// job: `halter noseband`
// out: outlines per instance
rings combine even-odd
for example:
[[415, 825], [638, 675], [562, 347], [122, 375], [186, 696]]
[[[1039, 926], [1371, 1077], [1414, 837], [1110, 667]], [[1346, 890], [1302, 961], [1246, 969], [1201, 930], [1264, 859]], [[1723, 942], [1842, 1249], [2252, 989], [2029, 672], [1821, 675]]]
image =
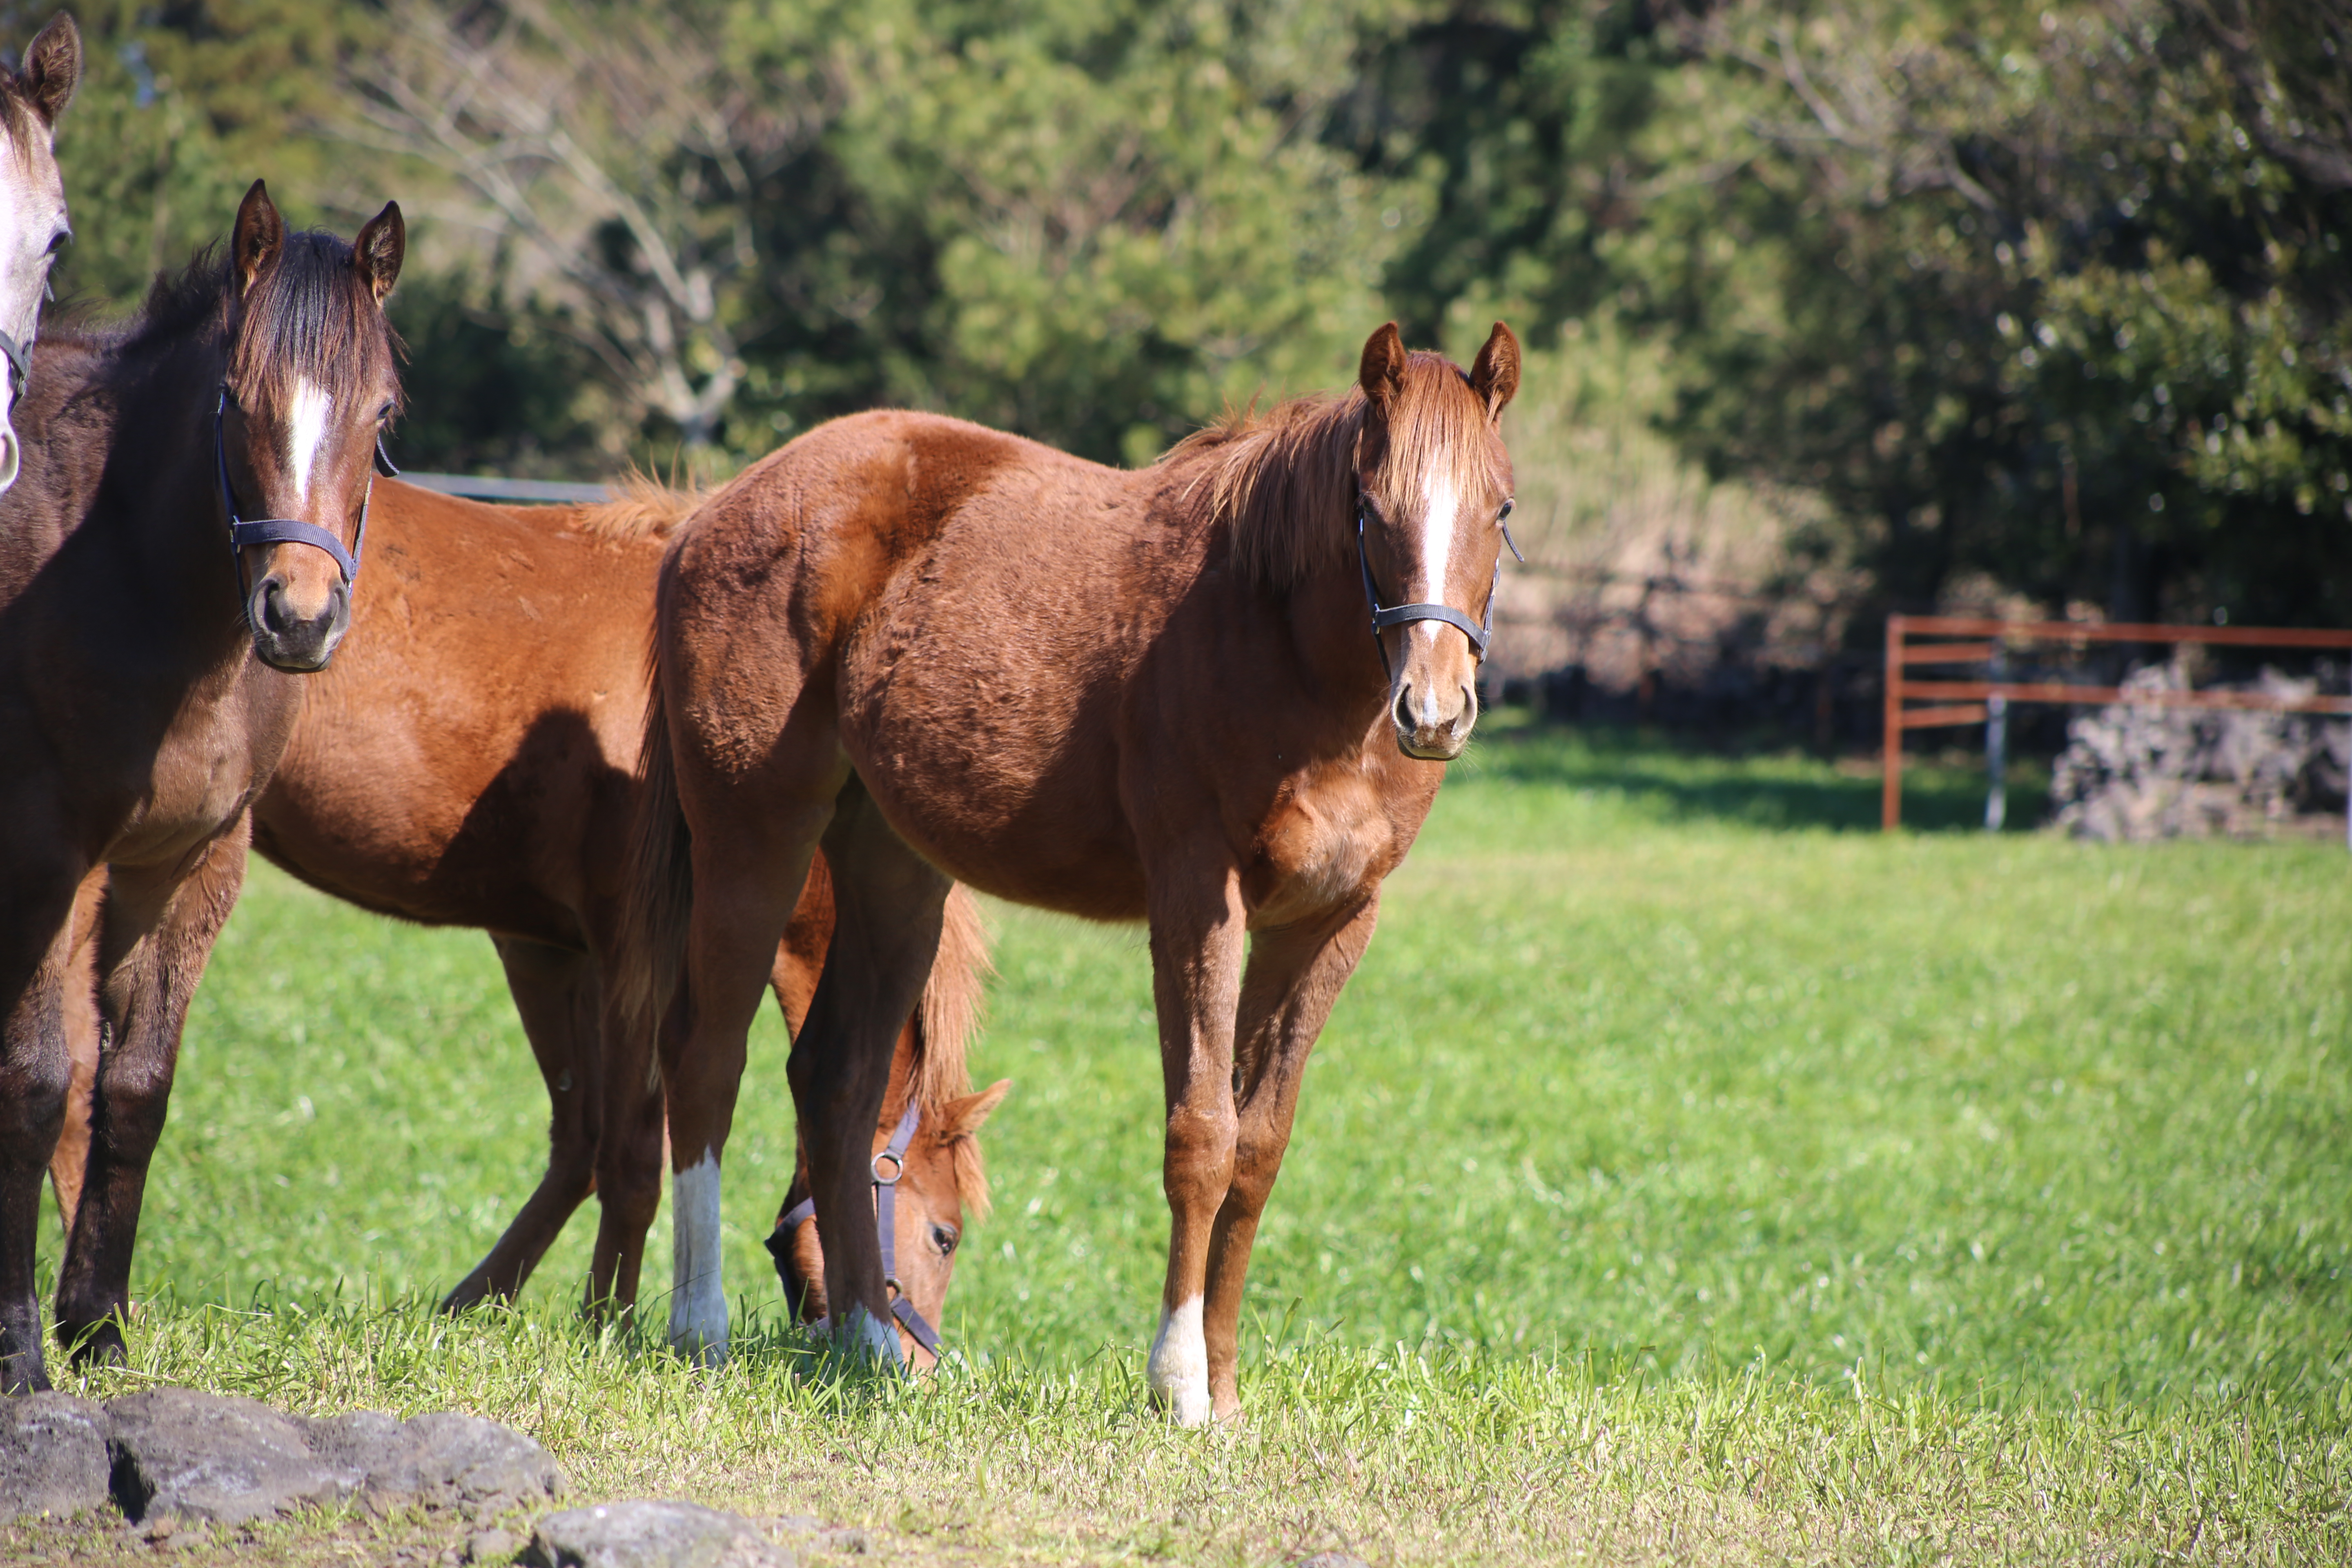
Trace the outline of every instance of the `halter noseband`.
[[[907, 1151], [919, 1124], [919, 1104], [910, 1096], [908, 1107], [887, 1146], [870, 1161], [878, 1237], [887, 1288], [891, 1294], [891, 1314], [914, 1340], [936, 1358], [941, 1354], [939, 1333], [914, 1305], [896, 1275], [895, 1225], [895, 1190], [904, 1173]], [[790, 1289], [789, 1256], [792, 1239], [801, 1224], [815, 1216], [813, 1195], [790, 1208], [781, 1217], [765, 1244]], [[830, 1328], [830, 1316], [813, 1325], [821, 1331]], [[883, 1174], [886, 1161], [889, 1174]]]
[[[321, 550], [336, 562], [347, 590], [356, 580], [364, 542], [369, 506], [372, 502], [373, 473], [352, 548], [347, 550], [339, 537], [327, 529], [306, 521], [289, 519], [240, 519], [226, 461], [224, 422], [229, 389], [225, 382], [219, 389], [215, 417], [216, 481], [227, 521], [233, 563], [236, 572], [241, 604], [250, 629], [257, 634], [260, 628], [252, 626], [251, 595], [242, 552], [247, 547], [279, 543], [299, 543]], [[390, 461], [379, 431], [373, 462], [374, 472], [395, 478], [399, 470]]]
[[[1498, 558], [1486, 603], [1483, 625], [1474, 624], [1466, 616], [1446, 605], [1436, 603], [1412, 603], [1386, 607], [1381, 605], [1365, 546], [1365, 515], [1368, 500], [1360, 489], [1355, 518], [1355, 530], [1362, 583], [1370, 614], [1370, 629], [1387, 677], [1392, 683], [1395, 676], [1381, 634], [1390, 627], [1419, 621], [1435, 621], [1453, 626], [1464, 633], [1478, 660], [1484, 662], [1491, 638], [1494, 601], [1499, 584], [1500, 563]], [[1516, 561], [1525, 562], [1506, 524], [1498, 520], [1498, 527]]]

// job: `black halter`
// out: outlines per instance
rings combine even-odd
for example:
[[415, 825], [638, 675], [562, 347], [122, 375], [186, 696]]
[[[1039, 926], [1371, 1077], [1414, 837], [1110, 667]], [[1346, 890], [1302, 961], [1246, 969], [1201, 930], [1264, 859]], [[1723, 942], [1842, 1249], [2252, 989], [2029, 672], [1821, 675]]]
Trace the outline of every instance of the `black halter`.
[[[1365, 543], [1365, 513], [1368, 501], [1360, 490], [1355, 520], [1360, 567], [1370, 616], [1371, 633], [1387, 677], [1393, 682], [1393, 670], [1381, 634], [1389, 627], [1418, 621], [1439, 621], [1462, 630], [1478, 660], [1484, 662], [1491, 638], [1494, 601], [1499, 584], [1500, 563], [1498, 558], [1486, 606], [1484, 625], [1475, 624], [1465, 616], [1444, 603], [1415, 603], [1382, 607], [1370, 567]], [[1505, 542], [1516, 560], [1525, 563], [1506, 524], [1498, 520]]]
[[[870, 1165], [876, 1204], [877, 1226], [887, 1288], [891, 1295], [891, 1314], [914, 1340], [936, 1358], [941, 1353], [939, 1334], [913, 1304], [895, 1273], [895, 1189], [904, 1173], [906, 1152], [919, 1124], [919, 1104], [912, 1097], [887, 1145], [874, 1156]], [[801, 1224], [815, 1216], [813, 1196], [791, 1207], [780, 1218], [766, 1243], [789, 1291], [793, 1278], [788, 1271], [791, 1240]], [[822, 1331], [830, 1327], [830, 1318], [818, 1320], [814, 1326]]]
[[[215, 419], [216, 481], [228, 523], [229, 538], [243, 609], [251, 630], [260, 630], [252, 625], [251, 595], [242, 552], [248, 546], [278, 543], [299, 543], [323, 551], [337, 563], [346, 589], [355, 582], [365, 536], [368, 509], [372, 501], [373, 474], [352, 549], [347, 550], [334, 532], [307, 521], [286, 519], [244, 520], [238, 514], [226, 464], [223, 429], [228, 389], [225, 382], [218, 391]], [[399, 473], [389, 458], [379, 432], [373, 462], [375, 472], [394, 478]]]
[[25, 396], [29, 385], [31, 371], [28, 343], [20, 342], [14, 335], [0, 330], [0, 355], [5, 355], [7, 367], [6, 373], [14, 399]]

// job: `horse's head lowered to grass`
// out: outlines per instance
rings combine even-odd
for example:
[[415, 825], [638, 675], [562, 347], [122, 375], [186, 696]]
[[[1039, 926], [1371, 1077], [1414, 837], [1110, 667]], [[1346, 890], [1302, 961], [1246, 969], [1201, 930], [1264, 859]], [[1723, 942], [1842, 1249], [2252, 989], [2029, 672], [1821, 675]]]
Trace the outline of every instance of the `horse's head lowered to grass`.
[[0, 70], [0, 492], [13, 485], [20, 469], [19, 447], [11, 417], [29, 382], [31, 352], [52, 265], [71, 236], [60, 175], [52, 148], [56, 121], [74, 95], [81, 69], [81, 42], [72, 17], [60, 13], [27, 45], [18, 71]]
[[261, 181], [255, 182], [239, 207], [223, 283], [230, 338], [215, 423], [219, 485], [245, 613], [258, 657], [277, 668], [298, 673], [323, 668], [350, 625], [350, 594], [362, 548], [366, 510], [382, 429], [398, 407], [397, 342], [381, 306], [398, 277], [404, 250], [404, 226], [397, 204], [389, 204], [349, 242], [320, 231], [288, 233]]
[[1437, 354], [1407, 353], [1392, 322], [1373, 332], [1364, 350], [1358, 377], [1365, 405], [1356, 459], [1358, 548], [1375, 637], [1390, 679], [1389, 711], [1402, 751], [1418, 759], [1448, 760], [1462, 753], [1477, 717], [1476, 671], [1491, 632], [1492, 602], [1513, 494], [1512, 466], [1499, 434], [1499, 416], [1517, 388], [1521, 351], [1510, 329], [1497, 321], [1466, 376]]

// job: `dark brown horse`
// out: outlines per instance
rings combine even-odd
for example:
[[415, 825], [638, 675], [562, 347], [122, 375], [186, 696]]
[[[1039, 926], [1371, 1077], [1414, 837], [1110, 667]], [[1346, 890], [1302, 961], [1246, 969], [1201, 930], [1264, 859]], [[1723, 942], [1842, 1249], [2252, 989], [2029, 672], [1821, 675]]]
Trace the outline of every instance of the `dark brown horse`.
[[52, 146], [56, 122], [76, 89], [81, 68], [81, 44], [72, 18], [61, 12], [27, 45], [18, 71], [0, 70], [0, 492], [11, 487], [19, 470], [20, 451], [12, 422], [13, 408], [25, 394], [30, 371], [29, 357], [52, 265], [70, 236], [65, 197]]
[[[490, 932], [551, 1100], [550, 1153], [542, 1180], [490, 1252], [443, 1302], [452, 1310], [517, 1293], [575, 1209], [594, 1191], [603, 1209], [589, 1287], [591, 1307], [635, 1304], [645, 1239], [661, 1194], [662, 1103], [649, 1039], [608, 1050], [602, 976], [612, 972], [647, 679], [644, 656], [663, 540], [699, 497], [640, 482], [620, 502], [584, 508], [493, 507], [382, 480], [371, 504], [369, 576], [353, 606], [353, 636], [330, 669], [307, 683], [301, 719], [254, 813], [254, 847], [308, 883], [380, 913], [428, 924], [478, 926]], [[985, 1208], [985, 1184], [974, 1133], [1004, 1089], [971, 1095], [963, 1056], [986, 947], [968, 897], [960, 894], [922, 1005], [902, 1031], [875, 1149], [888, 1143], [912, 1096], [919, 1113], [899, 1186], [898, 1271], [926, 1320], [937, 1322], [965, 1211]], [[829, 881], [814, 874], [774, 957], [773, 987], [794, 1029], [806, 1011], [833, 925]], [[52, 1167], [62, 1214], [73, 1214], [84, 1152], [79, 1117], [70, 1114]], [[77, 1052], [77, 1089], [96, 1042]], [[823, 1311], [821, 1287], [803, 1293]]]
[[405, 249], [399, 209], [389, 205], [348, 244], [327, 233], [288, 233], [258, 181], [241, 204], [226, 256], [158, 285], [141, 315], [122, 329], [56, 331], [42, 340], [22, 415], [23, 473], [0, 505], [0, 1388], [44, 1387], [47, 1378], [33, 1279], [39, 1184], [62, 1120], [69, 1068], [63, 1017], [68, 977], [94, 963], [105, 1037], [81, 1205], [60, 1273], [57, 1325], [79, 1360], [118, 1358], [145, 1169], [163, 1123], [185, 1008], [241, 883], [252, 803], [286, 746], [302, 700], [297, 675], [323, 668], [344, 634], [379, 431], [398, 400], [394, 337], [381, 310]]
[[[712, 1207], [750, 1021], [774, 946], [819, 844], [832, 866], [838, 923], [814, 1001], [789, 1060], [831, 1287], [852, 1342], [892, 1354], [884, 1261], [857, 1218], [866, 1188], [865, 1127], [887, 1087], [890, 1038], [931, 961], [950, 877], [999, 896], [1099, 920], [1148, 919], [1167, 1103], [1163, 1179], [1173, 1225], [1150, 1385], [1181, 1423], [1235, 1413], [1238, 1321], [1250, 1246], [1286, 1147], [1306, 1056], [1372, 933], [1381, 881], [1402, 858], [1475, 718], [1475, 680], [1513, 485], [1498, 420], [1519, 379], [1517, 340], [1498, 323], [1467, 374], [1433, 354], [1407, 355], [1392, 325], [1372, 334], [1348, 396], [1297, 402], [1199, 434], [1143, 471], [1116, 471], [961, 422], [914, 413], [866, 414], [819, 427], [744, 472], [680, 528], [663, 566], [631, 952], [630, 1002], [663, 1009], [674, 1169]], [[680, 1336], [721, 1347], [727, 1321], [713, 1257], [695, 1256], [679, 1273], [704, 1279]]]

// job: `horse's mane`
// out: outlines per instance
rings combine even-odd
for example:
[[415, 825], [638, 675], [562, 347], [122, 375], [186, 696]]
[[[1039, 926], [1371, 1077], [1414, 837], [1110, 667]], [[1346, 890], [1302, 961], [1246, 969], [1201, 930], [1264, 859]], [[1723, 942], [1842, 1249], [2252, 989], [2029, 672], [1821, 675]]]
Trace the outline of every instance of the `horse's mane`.
[[[985, 931], [971, 892], [960, 884], [951, 889], [944, 905], [939, 952], [921, 997], [910, 1093], [922, 1108], [926, 1126], [939, 1127], [950, 1101], [971, 1093], [967, 1048], [977, 1025], [985, 978], [992, 970]], [[953, 1145], [958, 1187], [967, 1207], [983, 1218], [989, 1211], [989, 1184], [977, 1140], [963, 1138]]]
[[50, 132], [27, 99], [16, 71], [0, 64], [0, 124], [4, 124], [8, 142], [7, 153], [20, 168], [34, 167], [34, 148], [47, 137]]
[[[1270, 591], [1284, 591], [1320, 570], [1346, 564], [1351, 547], [1358, 479], [1357, 463], [1367, 404], [1360, 387], [1339, 395], [1316, 395], [1285, 401], [1260, 414], [1252, 406], [1234, 411], [1174, 446], [1155, 466], [1175, 476], [1198, 468], [1175, 491], [1181, 502], [1205, 500], [1212, 520], [1227, 529], [1233, 563], [1244, 577]], [[1424, 477], [1475, 461], [1484, 464], [1494, 448], [1484, 409], [1461, 369], [1434, 353], [1409, 354], [1396, 406], [1387, 426], [1389, 473]], [[1457, 475], [1457, 491], [1471, 488]]]
[[[313, 378], [331, 397], [350, 396], [367, 384], [354, 330], [370, 320], [379, 324], [381, 348], [397, 354], [403, 346], [352, 268], [351, 244], [323, 230], [289, 233], [278, 256], [256, 281], [244, 300], [248, 329], [240, 333], [228, 373], [241, 380], [263, 367], [280, 376], [298, 374]], [[110, 321], [80, 308], [71, 308], [47, 323], [43, 336], [120, 355], [173, 342], [205, 331], [226, 329], [231, 265], [222, 244], [201, 247], [179, 271], [158, 271], [140, 308], [129, 317]]]
[[1260, 414], [1254, 405], [1235, 409], [1175, 445], [1154, 466], [1171, 476], [1188, 475], [1177, 491], [1180, 500], [1206, 505], [1211, 519], [1227, 529], [1233, 560], [1244, 577], [1269, 590], [1283, 590], [1346, 554], [1356, 489], [1356, 453], [1366, 403], [1360, 389], [1338, 397], [1315, 395], [1285, 401]]
[[269, 375], [308, 378], [338, 405], [377, 385], [369, 363], [375, 353], [400, 353], [399, 342], [352, 262], [352, 245], [326, 231], [306, 230], [288, 233], [278, 252], [246, 291], [242, 304], [243, 320], [228, 368], [233, 382]]
[[598, 538], [625, 542], [646, 540], [665, 540], [713, 493], [713, 488], [693, 483], [679, 487], [666, 484], [641, 470], [634, 468], [611, 486], [611, 499], [585, 506], [573, 514], [571, 521], [574, 531]]

